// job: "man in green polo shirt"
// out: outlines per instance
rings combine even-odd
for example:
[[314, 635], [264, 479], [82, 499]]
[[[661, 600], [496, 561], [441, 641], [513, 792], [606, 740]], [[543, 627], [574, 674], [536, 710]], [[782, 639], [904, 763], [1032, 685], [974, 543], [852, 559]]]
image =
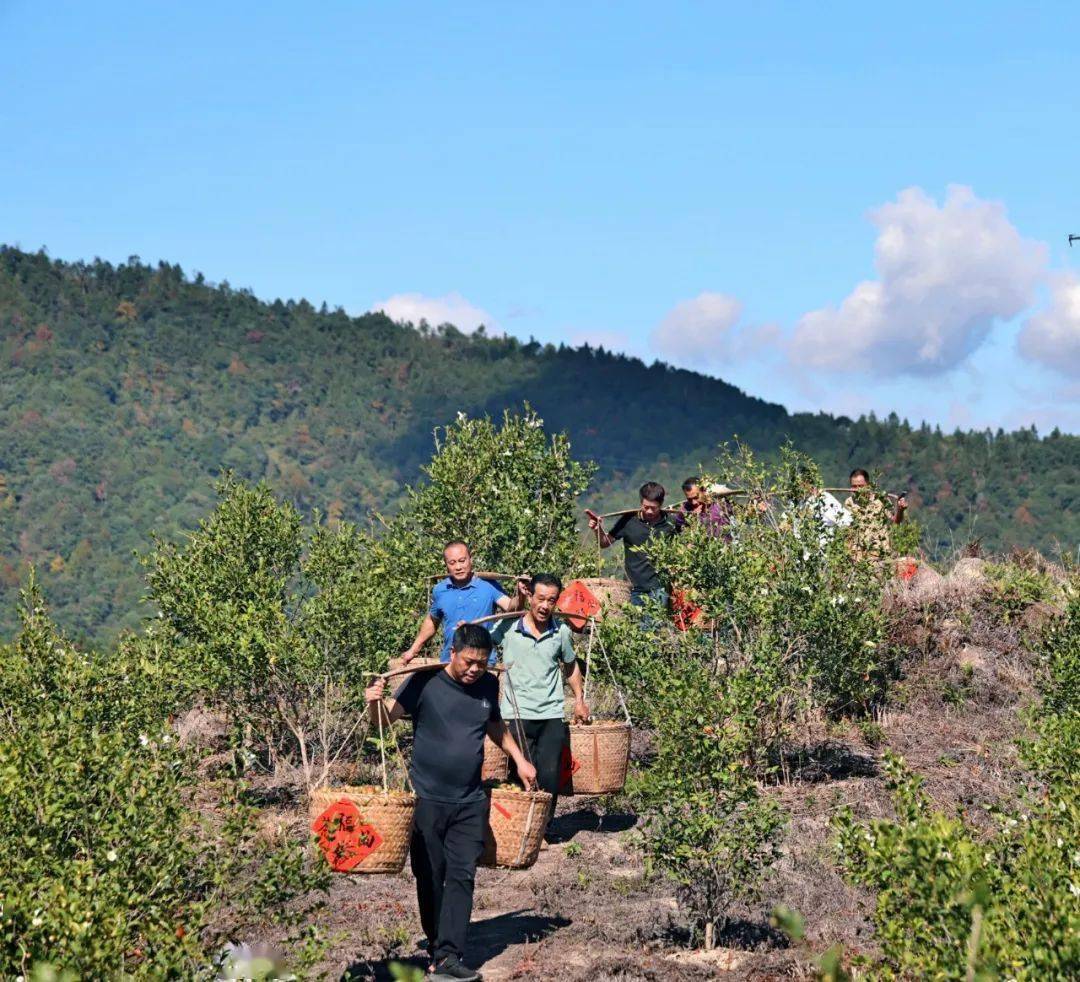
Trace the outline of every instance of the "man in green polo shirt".
[[518, 744], [527, 747], [529, 758], [536, 769], [539, 788], [552, 794], [553, 809], [559, 788], [562, 753], [568, 739], [568, 730], [564, 718], [564, 677], [574, 694], [574, 719], [583, 722], [589, 720], [589, 709], [584, 700], [581, 671], [574, 654], [569, 627], [553, 615], [563, 587], [558, 577], [551, 574], [537, 574], [530, 581], [528, 608], [522, 617], [502, 621], [491, 633], [495, 644], [501, 648], [503, 664], [507, 671], [500, 708]]

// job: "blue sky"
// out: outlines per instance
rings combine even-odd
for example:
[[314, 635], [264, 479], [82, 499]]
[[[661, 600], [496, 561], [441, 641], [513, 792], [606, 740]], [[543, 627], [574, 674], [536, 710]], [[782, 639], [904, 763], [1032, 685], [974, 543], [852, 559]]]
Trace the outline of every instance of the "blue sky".
[[890, 13], [859, 4], [673, 4], [55, 3], [0, 0], [0, 240], [65, 258], [164, 258], [266, 297], [304, 297], [359, 312], [379, 305], [395, 316], [446, 316], [544, 340], [593, 341], [708, 371], [792, 408], [889, 412], [948, 425], [1080, 429], [1080, 244], [1070, 252], [1065, 235], [1080, 231], [1078, 4], [898, 4]]

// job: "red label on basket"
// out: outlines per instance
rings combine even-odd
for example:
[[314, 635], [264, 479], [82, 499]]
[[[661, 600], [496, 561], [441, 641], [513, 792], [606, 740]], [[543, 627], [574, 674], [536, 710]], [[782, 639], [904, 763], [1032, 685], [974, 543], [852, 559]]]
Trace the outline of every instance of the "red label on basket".
[[503, 806], [496, 801], [492, 800], [491, 805], [496, 809], [507, 819], [511, 819], [511, 812]]
[[671, 602], [674, 622], [679, 631], [685, 631], [700, 621], [703, 613], [702, 609], [688, 600], [686, 593], [680, 589], [675, 589], [672, 593]]
[[569, 788], [572, 777], [580, 768], [581, 764], [572, 754], [568, 745], [564, 745], [563, 748], [560, 763], [560, 789], [563, 790]]
[[571, 627], [579, 631], [583, 630], [587, 624], [590, 617], [598, 613], [601, 609], [601, 605], [593, 593], [579, 580], [573, 580], [562, 592], [557, 603], [557, 608]]
[[312, 831], [316, 834], [319, 846], [332, 870], [339, 872], [349, 872], [374, 851], [383, 841], [374, 825], [366, 823], [356, 806], [347, 800], [339, 800], [324, 811], [312, 824]]

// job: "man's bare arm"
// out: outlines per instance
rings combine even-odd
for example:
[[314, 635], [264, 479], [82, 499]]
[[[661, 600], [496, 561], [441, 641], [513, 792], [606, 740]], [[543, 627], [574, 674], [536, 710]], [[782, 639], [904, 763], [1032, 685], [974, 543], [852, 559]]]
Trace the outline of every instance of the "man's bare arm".
[[525, 610], [525, 601], [529, 594], [528, 587], [528, 578], [520, 577], [516, 580], [513, 596], [503, 596], [497, 599], [496, 606], [503, 612], [513, 612]]
[[384, 699], [386, 679], [379, 676], [365, 691], [365, 697], [369, 719], [374, 725], [379, 726], [380, 718], [384, 727], [404, 717], [404, 708], [394, 699]]
[[429, 612], [423, 620], [413, 643], [402, 655], [403, 661], [407, 664], [418, 654], [423, 647], [435, 634], [438, 628], [437, 623]]
[[503, 719], [488, 722], [486, 731], [489, 738], [514, 762], [517, 772], [527, 787], [535, 784], [536, 774], [534, 766], [526, 760], [519, 746], [510, 731]]
[[588, 516], [590, 528], [594, 530], [597, 534], [598, 542], [602, 548], [610, 547], [616, 540], [603, 528], [602, 519], [593, 511], [586, 509], [584, 513]]
[[574, 711], [575, 721], [586, 722], [590, 717], [590, 711], [584, 699], [583, 688], [583, 677], [579, 663], [575, 660], [571, 663], [563, 663], [562, 668], [564, 677], [569, 685], [574, 696], [575, 704]]

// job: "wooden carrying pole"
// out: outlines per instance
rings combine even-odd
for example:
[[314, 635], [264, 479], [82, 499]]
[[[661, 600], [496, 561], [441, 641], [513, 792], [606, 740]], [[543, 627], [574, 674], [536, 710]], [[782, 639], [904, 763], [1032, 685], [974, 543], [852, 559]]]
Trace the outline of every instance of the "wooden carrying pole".
[[[483, 571], [475, 571], [471, 574], [478, 578], [488, 580], [510, 580], [529, 579], [530, 577], [528, 573], [516, 574], [511, 574]], [[430, 574], [425, 578], [427, 582], [435, 582], [447, 578], [448, 574], [444, 573]]]
[[515, 610], [495, 613], [467, 622], [478, 625], [499, 620], [524, 616], [525, 610]]
[[[638, 514], [640, 511], [640, 507], [637, 508], [625, 509], [595, 516], [601, 520], [614, 517], [620, 517], [626, 515]], [[666, 513], [677, 513], [680, 509], [667, 507], [661, 510]]]

